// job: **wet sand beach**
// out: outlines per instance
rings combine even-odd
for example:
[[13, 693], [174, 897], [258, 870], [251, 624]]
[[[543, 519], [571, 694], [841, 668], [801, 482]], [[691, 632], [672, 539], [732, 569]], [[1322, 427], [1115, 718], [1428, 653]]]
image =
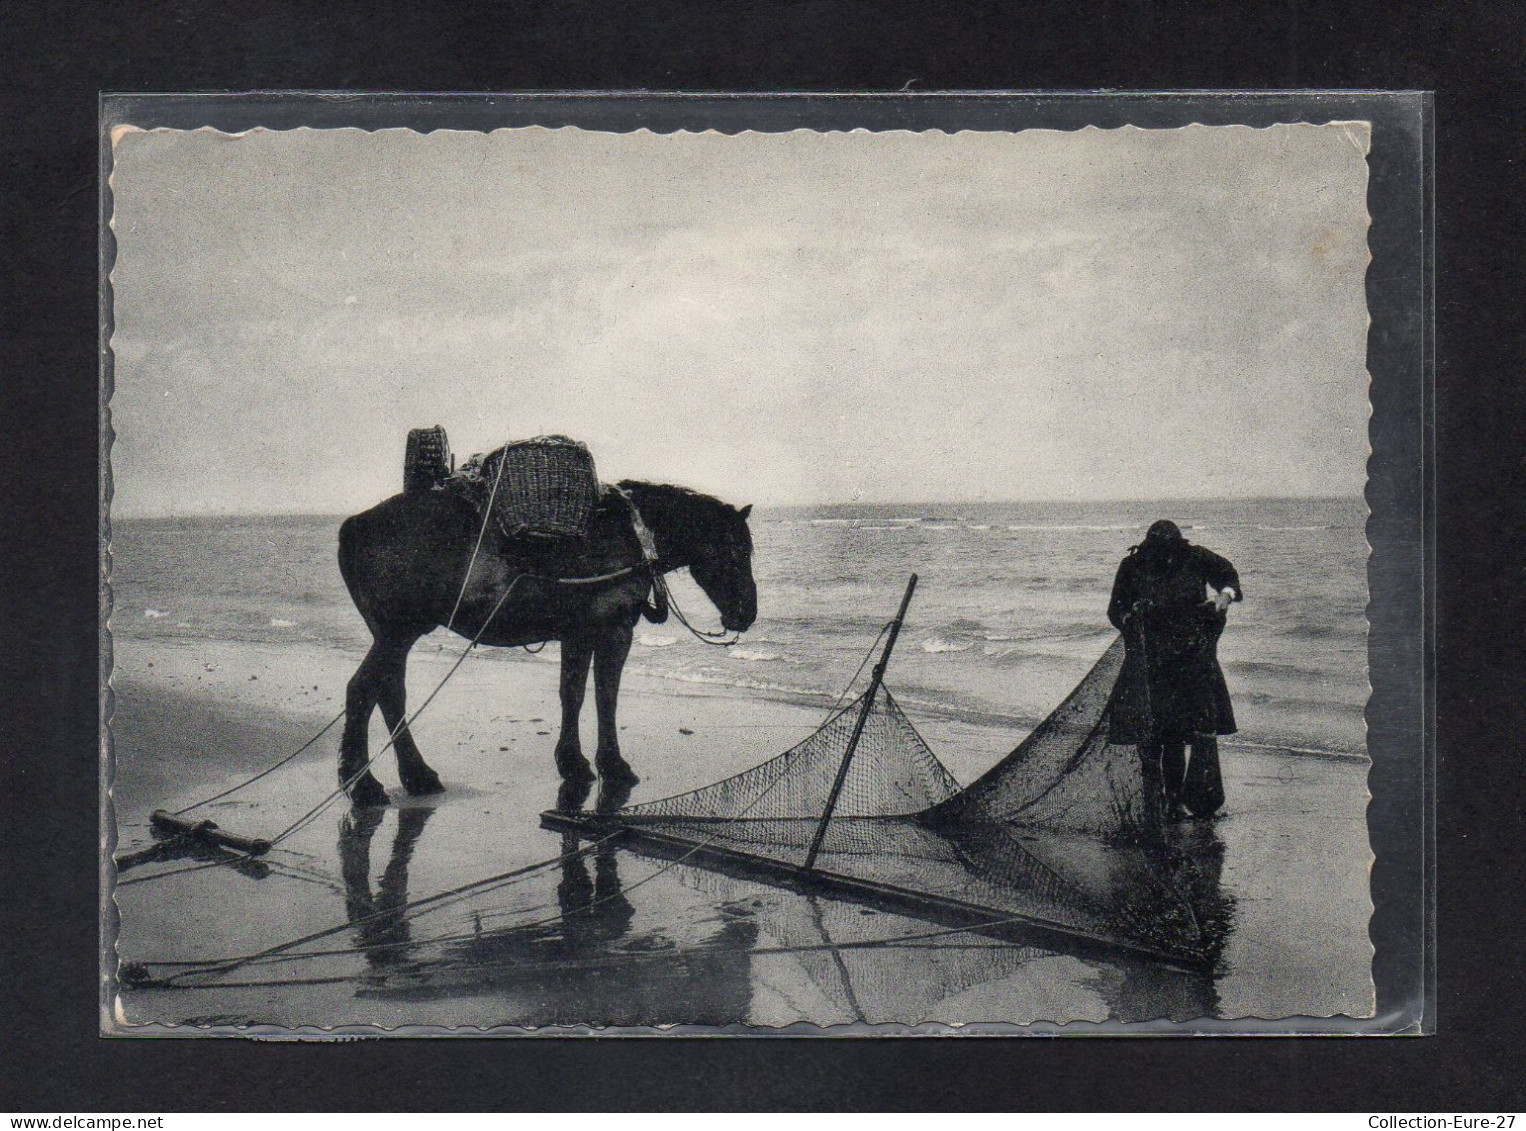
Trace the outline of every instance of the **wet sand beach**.
[[[940, 930], [939, 925], [603, 847], [418, 910], [403, 905], [576, 851], [576, 840], [541, 828], [538, 815], [555, 804], [556, 667], [550, 653], [514, 664], [467, 660], [414, 727], [421, 750], [448, 786], [442, 795], [411, 800], [399, 789], [390, 752], [375, 767], [396, 803], [385, 810], [352, 810], [342, 798], [248, 872], [187, 859], [146, 862], [121, 875], [119, 956], [124, 964], [230, 959], [326, 930], [304, 953], [180, 981], [215, 985], [123, 989], [116, 1002], [118, 1032], [155, 1032], [166, 1026], [554, 1026], [725, 1024], [972, 1023], [1370, 1013], [1365, 763], [1225, 745], [1227, 815], [1179, 834], [1216, 864], [1230, 926], [1219, 970], [1211, 976], [957, 932], [914, 945], [852, 946]], [[180, 808], [243, 779], [299, 746], [338, 711], [359, 652], [334, 646], [117, 638], [113, 792], [120, 854], [152, 845], [149, 812]], [[642, 779], [632, 799], [647, 800], [707, 784], [768, 759], [807, 735], [824, 716], [821, 706], [628, 674], [621, 699], [622, 746]], [[286, 768], [197, 812], [242, 835], [270, 836], [316, 805], [336, 784], [338, 726]], [[920, 711], [913, 721], [961, 782], [971, 780], [1014, 746], [1022, 735]], [[421, 703], [459, 653], [455, 643], [424, 643], [409, 668], [410, 705]], [[385, 740], [379, 716], [372, 724], [372, 746]], [[582, 732], [591, 754], [592, 702]]]

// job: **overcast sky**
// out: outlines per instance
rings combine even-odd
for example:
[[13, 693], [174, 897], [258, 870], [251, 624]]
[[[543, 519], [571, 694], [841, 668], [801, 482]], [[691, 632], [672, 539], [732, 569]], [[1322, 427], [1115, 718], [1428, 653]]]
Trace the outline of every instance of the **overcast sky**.
[[1078, 132], [677, 135], [526, 129], [483, 134], [344, 131], [127, 133], [115, 143], [115, 514], [358, 510], [399, 489], [406, 429], [443, 423], [460, 457], [510, 439], [557, 431], [589, 442], [603, 478], [637, 477], [687, 484], [740, 503], [1130, 498], [1360, 493], [1367, 451], [1365, 125]]

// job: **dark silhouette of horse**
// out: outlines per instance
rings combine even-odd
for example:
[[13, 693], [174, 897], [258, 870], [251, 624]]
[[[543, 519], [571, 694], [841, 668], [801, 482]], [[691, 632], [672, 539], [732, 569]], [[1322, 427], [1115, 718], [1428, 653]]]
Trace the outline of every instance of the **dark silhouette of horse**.
[[[632, 643], [634, 625], [647, 607], [648, 596], [661, 574], [686, 568], [718, 610], [727, 631], [744, 632], [756, 617], [756, 588], [751, 569], [750, 506], [739, 508], [682, 487], [623, 481], [618, 492], [606, 491], [592, 517], [588, 539], [538, 546], [488, 535], [475, 553], [483, 522], [470, 502], [447, 490], [408, 490], [344, 521], [339, 534], [339, 567], [352, 598], [373, 635], [373, 646], [348, 684], [339, 776], [356, 805], [386, 805], [387, 794], [368, 770], [368, 728], [373, 708], [379, 704], [394, 741], [401, 782], [411, 795], [442, 790], [437, 774], [425, 763], [406, 726], [405, 673], [408, 653], [419, 638], [443, 625], [464, 637], [492, 646], [522, 646], [561, 641], [561, 728], [554, 755], [564, 780], [589, 780], [595, 775], [581, 749], [578, 726], [590, 665], [594, 671], [598, 722], [597, 771], [605, 780], [637, 780], [618, 747], [616, 709], [621, 673]], [[657, 559], [648, 567], [632, 521], [632, 504], [651, 533]], [[618, 574], [593, 584], [570, 584], [558, 579], [602, 577]]]

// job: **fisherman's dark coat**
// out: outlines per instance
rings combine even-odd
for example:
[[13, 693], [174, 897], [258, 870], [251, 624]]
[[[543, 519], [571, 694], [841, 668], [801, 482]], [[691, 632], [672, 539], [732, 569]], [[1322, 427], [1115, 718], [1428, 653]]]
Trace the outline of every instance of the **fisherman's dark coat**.
[[1237, 729], [1228, 689], [1216, 655], [1217, 643], [1228, 619], [1207, 597], [1207, 589], [1233, 588], [1236, 602], [1243, 598], [1239, 576], [1230, 561], [1207, 549], [1183, 541], [1167, 550], [1149, 545], [1130, 552], [1117, 571], [1108, 609], [1109, 621], [1125, 635], [1127, 654], [1110, 714], [1109, 740], [1116, 743], [1189, 740], [1193, 734], [1233, 734]]

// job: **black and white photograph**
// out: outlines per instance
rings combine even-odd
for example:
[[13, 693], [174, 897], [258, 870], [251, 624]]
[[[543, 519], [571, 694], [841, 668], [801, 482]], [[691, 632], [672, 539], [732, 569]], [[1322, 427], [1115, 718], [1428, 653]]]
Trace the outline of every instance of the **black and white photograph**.
[[112, 128], [109, 140], [103, 651], [110, 675], [102, 725], [105, 1035], [911, 1034], [1066, 1026], [1068, 1031], [1268, 1031], [1269, 1022], [1374, 1016], [1368, 724], [1369, 122], [1340, 120], [1264, 126], [628, 132], [537, 126], [479, 130]]

